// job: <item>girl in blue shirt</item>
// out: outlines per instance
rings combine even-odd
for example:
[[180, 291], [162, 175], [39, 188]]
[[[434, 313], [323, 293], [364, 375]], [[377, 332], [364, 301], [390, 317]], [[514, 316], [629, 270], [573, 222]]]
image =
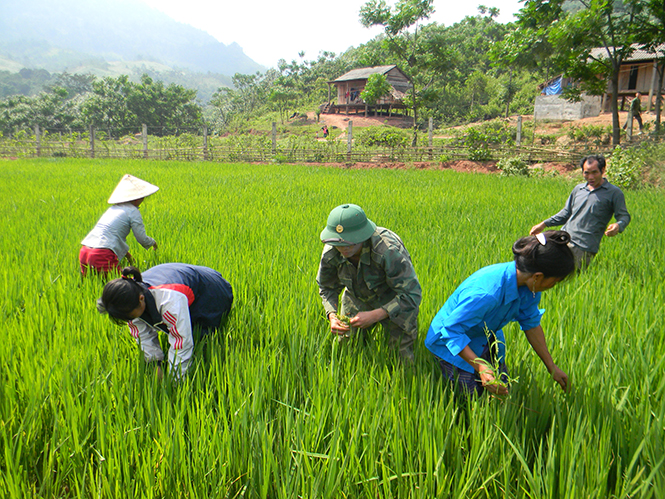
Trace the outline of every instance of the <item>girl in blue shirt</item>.
[[[574, 257], [569, 247], [570, 235], [564, 231], [547, 231], [535, 236], [527, 236], [516, 241], [513, 246], [514, 261], [488, 266], [474, 273], [459, 286], [439, 311], [431, 323], [425, 342], [426, 347], [434, 354], [445, 376], [467, 394], [482, 393], [485, 389], [495, 394], [504, 395], [509, 392], [505, 384], [497, 383], [496, 376], [501, 375], [505, 382], [505, 339], [502, 329], [508, 322], [517, 321], [534, 351], [538, 354], [555, 381], [567, 392], [570, 386], [567, 374], [554, 363], [547, 347], [540, 319], [543, 312], [538, 308], [541, 292], [551, 288], [574, 271]], [[491, 366], [498, 365], [502, 374], [494, 372]]]

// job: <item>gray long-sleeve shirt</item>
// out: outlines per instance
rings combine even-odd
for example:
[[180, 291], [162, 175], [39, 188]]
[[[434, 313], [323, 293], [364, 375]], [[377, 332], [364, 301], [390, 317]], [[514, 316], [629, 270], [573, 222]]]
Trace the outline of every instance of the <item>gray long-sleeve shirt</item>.
[[589, 189], [587, 183], [578, 184], [571, 193], [563, 209], [555, 215], [545, 220], [545, 226], [550, 227], [565, 224], [561, 229], [568, 232], [571, 236], [572, 243], [583, 250], [594, 254], [598, 252], [602, 237], [613, 215], [619, 226], [619, 231], [623, 232], [630, 222], [631, 218], [627, 210], [624, 193], [605, 179], [601, 186], [593, 190]]
[[109, 208], [99, 220], [93, 229], [82, 242], [83, 245], [93, 248], [106, 248], [112, 250], [121, 261], [129, 249], [126, 239], [131, 229], [139, 243], [146, 249], [154, 245], [156, 241], [146, 234], [141, 214], [138, 208], [129, 202], [115, 205]]

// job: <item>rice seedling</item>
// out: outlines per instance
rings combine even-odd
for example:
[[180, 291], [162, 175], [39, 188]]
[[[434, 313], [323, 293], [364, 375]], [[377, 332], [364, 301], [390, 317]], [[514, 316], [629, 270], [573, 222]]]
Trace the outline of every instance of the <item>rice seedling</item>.
[[[633, 222], [621, 236], [606, 239], [589, 270], [543, 294], [543, 327], [554, 361], [569, 374], [573, 390], [565, 394], [554, 384], [514, 323], [504, 328], [513, 384], [509, 404], [482, 397], [459, 404], [420, 340], [413, 366], [402, 364], [377, 327], [365, 344], [336, 344], [321, 306], [315, 279], [322, 246], [317, 238], [331, 208], [349, 201], [363, 206], [371, 220], [400, 234], [409, 250], [423, 290], [419, 330], [421, 341], [432, 317], [463, 279], [487, 264], [510, 260], [512, 243], [536, 222], [559, 209], [572, 185], [563, 179], [506, 177], [417, 170], [355, 170], [286, 165], [259, 165], [70, 159], [0, 160], [0, 213], [5, 224], [0, 235], [0, 338], [0, 497], [121, 497], [374, 498], [378, 497], [553, 498], [606, 497], [664, 498], [665, 492], [665, 345], [662, 328], [665, 296], [665, 235], [658, 229], [665, 207], [661, 191], [627, 192]], [[104, 282], [100, 277], [79, 278], [77, 257], [80, 241], [105, 209], [109, 194], [123, 173], [131, 173], [161, 187], [141, 208], [147, 229], [160, 245], [157, 252], [145, 251], [130, 237], [128, 241], [141, 270], [162, 262], [179, 261], [217, 268], [232, 285], [236, 301], [225, 328], [197, 348], [191, 373], [180, 384], [158, 379], [127, 332], [96, 313], [95, 304]]]

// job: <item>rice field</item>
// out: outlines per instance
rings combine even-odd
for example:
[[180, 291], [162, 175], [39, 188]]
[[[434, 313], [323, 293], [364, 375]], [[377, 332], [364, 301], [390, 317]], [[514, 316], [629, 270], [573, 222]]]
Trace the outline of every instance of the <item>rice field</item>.
[[[575, 182], [558, 179], [526, 179], [444, 171], [335, 169], [323, 167], [136, 161], [46, 159], [0, 161], [0, 213], [5, 224], [0, 236], [0, 497], [13, 498], [378, 498], [665, 498], [665, 342], [663, 329], [665, 290], [665, 238], [662, 227], [665, 199], [660, 190], [625, 193], [633, 221], [624, 234], [605, 240], [589, 271], [543, 294], [543, 326], [554, 361], [570, 375], [573, 391], [567, 395], [557, 388], [515, 324], [506, 329], [508, 364], [517, 382], [505, 402], [482, 397], [460, 407], [422, 343], [431, 319], [459, 283], [482, 266], [511, 259], [512, 242], [562, 206]], [[77, 258], [80, 242], [108, 206], [105, 202], [123, 173], [131, 173], [162, 188], [141, 206], [148, 233], [160, 244], [157, 252], [143, 250], [130, 235], [130, 250], [144, 269], [163, 262], [184, 262], [217, 268], [234, 287], [235, 303], [225, 329], [197, 348], [195, 367], [183, 383], [159, 382], [127, 331], [97, 313], [94, 305], [104, 283], [98, 278], [80, 280]], [[398, 233], [411, 253], [423, 290], [415, 365], [403, 365], [380, 331], [364, 346], [338, 345], [331, 339], [315, 280], [322, 245], [317, 238], [331, 209], [347, 201], [362, 205], [371, 220]]]

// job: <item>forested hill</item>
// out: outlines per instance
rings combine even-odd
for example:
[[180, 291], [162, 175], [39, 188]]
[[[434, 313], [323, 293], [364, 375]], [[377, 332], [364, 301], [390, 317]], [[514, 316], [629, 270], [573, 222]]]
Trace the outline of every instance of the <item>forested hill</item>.
[[139, 0], [0, 0], [0, 57], [33, 68], [43, 68], [53, 71], [76, 71], [78, 67], [116, 61], [151, 61], [204, 73], [211, 72], [231, 76], [236, 73], [249, 74], [266, 69], [244, 54], [241, 47], [234, 43], [227, 46], [203, 31], [175, 21], [166, 15], [145, 5]]

